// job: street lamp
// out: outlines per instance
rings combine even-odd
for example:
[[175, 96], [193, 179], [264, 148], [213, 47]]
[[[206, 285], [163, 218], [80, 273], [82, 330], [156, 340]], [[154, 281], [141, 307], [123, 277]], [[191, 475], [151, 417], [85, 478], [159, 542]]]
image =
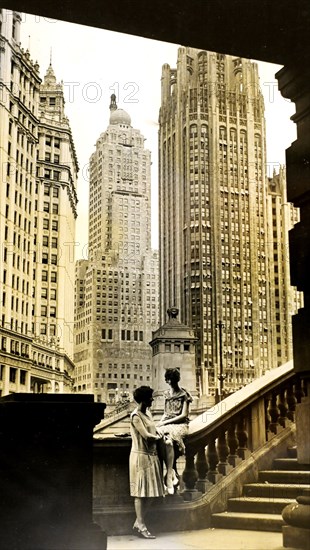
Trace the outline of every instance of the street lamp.
[[219, 357], [220, 371], [218, 377], [217, 377], [219, 381], [219, 401], [221, 401], [223, 393], [223, 387], [224, 381], [227, 375], [223, 373], [223, 363], [222, 342], [222, 330], [224, 326], [223, 322], [221, 319], [216, 325], [219, 329]]

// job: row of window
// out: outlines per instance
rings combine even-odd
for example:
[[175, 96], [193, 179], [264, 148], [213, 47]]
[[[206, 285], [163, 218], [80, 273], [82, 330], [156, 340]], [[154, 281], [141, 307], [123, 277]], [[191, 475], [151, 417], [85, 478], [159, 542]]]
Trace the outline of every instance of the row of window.
[[5, 365], [0, 365], [0, 381], [3, 381], [5, 376], [5, 368], [9, 368], [9, 382], [15, 384], [17, 383], [18, 379], [18, 371], [19, 373], [19, 382], [22, 386], [26, 384], [26, 377], [27, 371], [23, 370], [19, 370], [19, 372], [17, 368], [10, 367], [6, 367]]
[[[11, 339], [10, 341], [9, 339], [10, 345], [10, 352], [16, 355], [21, 355], [21, 357], [25, 357], [28, 358], [29, 356], [29, 346], [28, 344], [20, 343], [20, 342], [13, 339]], [[8, 351], [7, 343], [7, 339], [4, 335], [2, 338], [1, 345], [1, 350], [6, 352], [7, 351]]]
[[44, 202], [43, 205], [43, 211], [47, 213], [58, 214], [59, 212], [59, 206], [57, 203], [53, 203], [51, 204], [48, 202]]

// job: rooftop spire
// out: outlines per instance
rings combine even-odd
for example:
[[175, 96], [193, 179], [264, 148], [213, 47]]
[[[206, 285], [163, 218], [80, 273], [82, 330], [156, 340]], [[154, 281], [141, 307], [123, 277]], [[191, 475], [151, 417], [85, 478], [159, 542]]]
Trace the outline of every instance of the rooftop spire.
[[114, 94], [111, 95], [111, 100], [110, 105], [109, 107], [111, 112], [117, 110], [116, 97], [116, 95]]

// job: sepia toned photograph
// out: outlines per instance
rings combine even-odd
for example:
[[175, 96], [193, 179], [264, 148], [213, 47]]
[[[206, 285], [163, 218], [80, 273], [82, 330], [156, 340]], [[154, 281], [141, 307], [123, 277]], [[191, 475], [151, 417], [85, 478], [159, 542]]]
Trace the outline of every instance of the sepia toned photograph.
[[0, 412], [0, 548], [4, 550], [253, 550], [310, 549], [310, 487], [309, 398], [310, 342], [309, 287], [310, 48], [309, 41], [310, 6], [303, 1], [295, 6], [289, 1], [199, 0], [175, 2], [131, 0], [85, 4], [15, 1], [0, 9]]

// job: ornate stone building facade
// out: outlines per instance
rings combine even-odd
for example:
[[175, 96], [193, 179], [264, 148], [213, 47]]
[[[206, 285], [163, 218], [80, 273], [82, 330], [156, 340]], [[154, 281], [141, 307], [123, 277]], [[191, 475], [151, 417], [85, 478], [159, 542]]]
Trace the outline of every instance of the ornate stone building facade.
[[101, 134], [96, 143], [96, 149], [90, 160], [89, 237], [89, 259], [77, 262], [76, 271], [75, 348], [76, 375], [74, 388], [78, 392], [94, 393], [96, 400], [114, 404], [128, 398], [134, 388], [142, 384], [151, 385], [151, 349], [149, 345], [153, 332], [158, 326], [158, 253], [151, 249], [151, 205], [150, 152], [144, 148], [144, 138], [139, 131], [131, 126], [131, 119], [127, 112], [118, 108], [112, 95], [110, 109], [110, 118], [107, 130]]
[[284, 166], [280, 167], [279, 174], [274, 173], [272, 177], [268, 179], [268, 193], [267, 197], [268, 205], [268, 241], [270, 244], [269, 254], [270, 264], [270, 283], [274, 297], [271, 304], [274, 323], [273, 337], [274, 337], [273, 345], [276, 350], [278, 366], [293, 358], [292, 335], [292, 316], [298, 312], [298, 309], [303, 307], [303, 293], [297, 291], [296, 287], [291, 286], [290, 277], [289, 252], [289, 232], [300, 219], [299, 209], [287, 201], [286, 175]]
[[69, 123], [64, 113], [63, 85], [57, 84], [51, 65], [42, 83], [39, 73], [39, 66], [31, 60], [29, 51], [24, 51], [19, 44], [21, 18], [19, 13], [1, 9], [1, 55], [0, 104], [1, 125], [0, 132], [1, 174], [0, 231], [1, 243], [0, 278], [1, 285], [0, 314], [1, 323], [0, 327], [1, 347], [0, 390], [2, 395], [18, 391], [55, 391], [70, 392], [72, 387], [73, 353], [74, 265], [72, 254], [75, 231], [76, 207], [76, 182], [78, 167]]
[[278, 364], [277, 349], [272, 345], [276, 340], [275, 309], [271, 307], [274, 292], [270, 285], [269, 261], [268, 220], [264, 101], [260, 90], [257, 65], [249, 60], [190, 48], [179, 48], [177, 68], [173, 69], [168, 65], [163, 65], [159, 141], [160, 164], [159, 171], [161, 323], [168, 307], [173, 304], [180, 308], [181, 320], [195, 330], [199, 339], [196, 351], [197, 386], [202, 394], [215, 390], [218, 385], [218, 377], [221, 370], [225, 373], [225, 388], [231, 391], [251, 381]]

